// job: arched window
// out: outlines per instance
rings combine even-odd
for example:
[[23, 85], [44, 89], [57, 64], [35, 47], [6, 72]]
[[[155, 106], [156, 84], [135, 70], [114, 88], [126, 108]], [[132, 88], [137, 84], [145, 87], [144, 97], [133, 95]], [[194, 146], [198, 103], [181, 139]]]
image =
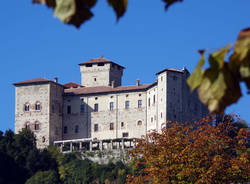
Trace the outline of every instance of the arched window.
[[25, 128], [30, 130], [30, 122], [26, 122], [25, 124]]
[[142, 121], [140, 119], [137, 123], [137, 125], [142, 125]]
[[27, 102], [24, 106], [25, 113], [26, 112], [30, 111], [29, 110], [29, 104]]
[[40, 102], [36, 102], [35, 106], [35, 110], [38, 111], [42, 110], [41, 109], [41, 105]]

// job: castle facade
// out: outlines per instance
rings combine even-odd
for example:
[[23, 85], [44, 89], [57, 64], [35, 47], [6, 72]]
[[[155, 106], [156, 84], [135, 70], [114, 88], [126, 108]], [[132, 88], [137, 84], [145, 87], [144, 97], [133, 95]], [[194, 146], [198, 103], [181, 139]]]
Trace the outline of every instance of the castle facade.
[[164, 122], [169, 120], [182, 122], [195, 119], [200, 119], [208, 113], [207, 109], [199, 100], [196, 93], [191, 93], [185, 79], [190, 75], [187, 69], [178, 70], [174, 69], [165, 69], [157, 73], [155, 82], [151, 84], [141, 84], [138, 79], [135, 86], [122, 86], [122, 78], [124, 67], [116, 63], [101, 57], [102, 58], [93, 59], [79, 64], [81, 73], [81, 84], [77, 84], [72, 82], [65, 84], [59, 84], [57, 78], [53, 81], [42, 78], [35, 79], [14, 83], [16, 90], [15, 117], [15, 132], [17, 133], [24, 128], [32, 129], [37, 139], [37, 147], [43, 148], [54, 143], [56, 141], [89, 138], [100, 140], [105, 139], [128, 138], [139, 138], [151, 130], [155, 130], [160, 131]]

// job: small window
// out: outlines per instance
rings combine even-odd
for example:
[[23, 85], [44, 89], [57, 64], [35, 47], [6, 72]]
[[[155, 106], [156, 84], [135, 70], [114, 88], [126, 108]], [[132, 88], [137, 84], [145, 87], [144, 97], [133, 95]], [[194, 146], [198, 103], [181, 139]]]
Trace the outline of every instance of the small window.
[[124, 132], [123, 134], [122, 132], [122, 137], [128, 137], [129, 136], [128, 132]]
[[36, 103], [35, 105], [35, 109], [36, 111], [40, 111], [41, 108], [40, 103]]
[[104, 63], [98, 63], [98, 66], [104, 66]]
[[121, 127], [124, 127], [124, 122], [121, 122]]
[[98, 97], [95, 97], [95, 100], [98, 100]]
[[150, 97], [148, 100], [148, 106], [150, 106]]
[[86, 110], [83, 108], [85, 108], [84, 104], [81, 104], [80, 107], [80, 112], [82, 113]]
[[98, 104], [94, 104], [94, 112], [98, 112]]
[[151, 117], [151, 122], [153, 122], [153, 117]]
[[125, 101], [125, 109], [129, 109], [129, 101]]
[[137, 125], [142, 125], [142, 121], [140, 119], [137, 123]]
[[25, 127], [26, 129], [30, 129], [30, 124], [28, 123], [30, 122], [26, 123]]
[[92, 67], [92, 64], [86, 64], [86, 67]]
[[114, 102], [110, 102], [110, 111], [113, 111], [114, 109]]
[[64, 134], [67, 134], [68, 133], [68, 129], [67, 126], [64, 126]]
[[55, 113], [55, 105], [53, 103], [51, 109], [52, 107], [52, 113]]
[[98, 124], [94, 124], [94, 131], [97, 132], [98, 130]]
[[69, 104], [67, 107], [67, 114], [71, 114], [71, 106]]
[[114, 130], [114, 123], [110, 123], [110, 130]]
[[161, 111], [161, 113], [161, 119], [163, 116]]
[[75, 133], [79, 133], [79, 126], [77, 125], [75, 125]]
[[46, 140], [44, 136], [43, 135], [42, 139], [43, 144]]
[[161, 77], [161, 81], [163, 81], [163, 77]]
[[94, 81], [97, 81], [96, 77], [95, 79], [94, 77]]
[[28, 112], [29, 110], [29, 104], [25, 104], [25, 111]]
[[156, 100], [155, 95], [153, 97], [153, 104], [155, 104]]
[[39, 130], [39, 124], [37, 123], [35, 123], [34, 129], [37, 130]]
[[142, 108], [142, 100], [138, 100], [138, 108]]
[[141, 94], [138, 95], [141, 96]]

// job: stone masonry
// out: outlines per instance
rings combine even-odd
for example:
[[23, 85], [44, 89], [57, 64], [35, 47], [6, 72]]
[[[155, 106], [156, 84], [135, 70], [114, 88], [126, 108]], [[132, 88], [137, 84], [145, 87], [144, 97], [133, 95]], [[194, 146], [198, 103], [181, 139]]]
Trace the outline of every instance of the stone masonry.
[[135, 86], [122, 86], [122, 78], [124, 67], [102, 57], [94, 59], [79, 64], [81, 73], [81, 84], [77, 84], [72, 82], [63, 85], [58, 83], [57, 78], [53, 81], [42, 78], [35, 79], [14, 83], [16, 87], [15, 124], [15, 132], [17, 133], [24, 128], [28, 128], [32, 130], [36, 136], [37, 140], [37, 147], [44, 148], [52, 144], [56, 141], [60, 141], [89, 138], [96, 140], [128, 138], [139, 138], [151, 130], [155, 130], [160, 131], [162, 127], [167, 120], [178, 121], [182, 122], [196, 119], [200, 119], [208, 113], [207, 109], [199, 100], [196, 93], [191, 93], [186, 82], [187, 77], [190, 75], [187, 69], [178, 70], [174, 69], [165, 69], [157, 73], [157, 77], [154, 83], [150, 84], [142, 84], [137, 80]]

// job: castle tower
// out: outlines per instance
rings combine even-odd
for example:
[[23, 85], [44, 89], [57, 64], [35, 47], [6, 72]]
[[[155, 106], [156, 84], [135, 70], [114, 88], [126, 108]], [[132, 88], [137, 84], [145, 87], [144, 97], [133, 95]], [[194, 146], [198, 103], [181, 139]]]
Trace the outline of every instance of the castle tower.
[[122, 82], [122, 78], [123, 72], [124, 67], [113, 62], [102, 57], [94, 59], [92, 59], [89, 61], [84, 62], [79, 64], [80, 65], [81, 79], [81, 85], [86, 87], [103, 86], [109, 86], [113, 85], [114, 87], [121, 86]]
[[44, 148], [52, 144], [57, 140], [62, 140], [62, 116], [63, 96], [62, 98], [63, 90], [63, 86], [57, 83], [57, 77], [54, 82], [43, 78], [34, 79], [15, 83], [16, 88], [15, 117], [15, 133], [17, 133], [24, 128], [30, 129], [35, 135], [38, 148]]

